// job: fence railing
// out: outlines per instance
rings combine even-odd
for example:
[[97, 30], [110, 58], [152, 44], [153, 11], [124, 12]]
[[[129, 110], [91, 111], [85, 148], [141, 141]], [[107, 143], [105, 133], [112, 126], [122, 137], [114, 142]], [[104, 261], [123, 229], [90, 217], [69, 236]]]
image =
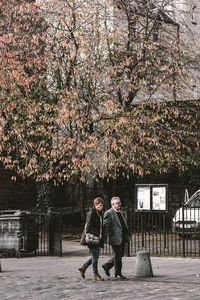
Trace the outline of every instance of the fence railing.
[[130, 255], [136, 255], [136, 251], [147, 250], [151, 255], [164, 256], [200, 257], [200, 207], [190, 207], [184, 206], [177, 210], [174, 216], [167, 212], [158, 213], [148, 212], [131, 212], [131, 218], [132, 240], [130, 244]]

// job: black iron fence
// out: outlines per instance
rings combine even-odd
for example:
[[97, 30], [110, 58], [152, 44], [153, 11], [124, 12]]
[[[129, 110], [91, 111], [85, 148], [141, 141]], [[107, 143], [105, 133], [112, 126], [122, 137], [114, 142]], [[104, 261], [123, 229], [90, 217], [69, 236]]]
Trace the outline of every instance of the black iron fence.
[[129, 226], [132, 231], [132, 240], [130, 244], [130, 255], [136, 255], [136, 251], [147, 250], [151, 255], [164, 256], [200, 257], [200, 207], [183, 205], [177, 211], [173, 216], [170, 212], [141, 212], [129, 211]]
[[[130, 231], [132, 232], [132, 240], [126, 248], [125, 254], [128, 256], [134, 256], [139, 251], [144, 250], [149, 252], [151, 256], [196, 257], [200, 257], [200, 192], [195, 199], [184, 204], [184, 203], [177, 209], [171, 209], [165, 212], [150, 212], [138, 211], [129, 208], [128, 210], [123, 212], [126, 216]], [[105, 254], [112, 254], [112, 248], [106, 245], [102, 253]]]

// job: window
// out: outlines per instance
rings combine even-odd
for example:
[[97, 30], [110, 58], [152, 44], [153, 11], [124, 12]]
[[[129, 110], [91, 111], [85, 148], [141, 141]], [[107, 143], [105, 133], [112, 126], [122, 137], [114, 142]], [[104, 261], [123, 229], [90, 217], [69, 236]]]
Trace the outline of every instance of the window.
[[198, 193], [195, 195], [196, 196], [192, 198], [190, 202], [189, 200], [189, 203], [186, 204], [186, 207], [200, 208], [200, 193]]

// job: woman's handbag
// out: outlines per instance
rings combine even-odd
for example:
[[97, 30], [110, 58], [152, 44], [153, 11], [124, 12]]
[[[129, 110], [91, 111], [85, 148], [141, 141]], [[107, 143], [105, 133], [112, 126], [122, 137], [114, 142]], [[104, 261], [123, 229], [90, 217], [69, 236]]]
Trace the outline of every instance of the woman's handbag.
[[[87, 233], [85, 235], [85, 240], [88, 245], [99, 245], [100, 241], [99, 237], [98, 237], [95, 235], [91, 233]], [[100, 235], [102, 235], [102, 219], [99, 215], [100, 219]], [[85, 227], [85, 232], [86, 232], [86, 228]]]
[[[84, 232], [83, 230], [80, 241], [81, 246], [82, 245], [99, 245], [100, 240], [98, 239], [100, 238], [91, 233], [86, 233], [87, 223], [87, 221], [84, 228]], [[102, 219], [100, 219], [100, 234], [102, 234]]]
[[99, 244], [99, 237], [95, 236], [94, 234], [88, 233], [85, 235], [85, 242], [90, 245], [92, 244], [97, 245]]

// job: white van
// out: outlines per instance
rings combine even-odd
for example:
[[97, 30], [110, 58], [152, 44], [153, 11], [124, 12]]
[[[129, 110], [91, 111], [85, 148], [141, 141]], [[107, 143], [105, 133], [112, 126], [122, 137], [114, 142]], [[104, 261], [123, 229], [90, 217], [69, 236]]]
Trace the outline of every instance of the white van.
[[197, 237], [198, 235], [200, 238], [200, 190], [197, 190], [189, 199], [187, 189], [186, 191], [185, 198], [185, 202], [183, 206], [177, 210], [177, 211], [173, 219], [173, 228], [176, 233], [181, 237], [186, 236], [184, 237], [189, 237], [193, 236]]

